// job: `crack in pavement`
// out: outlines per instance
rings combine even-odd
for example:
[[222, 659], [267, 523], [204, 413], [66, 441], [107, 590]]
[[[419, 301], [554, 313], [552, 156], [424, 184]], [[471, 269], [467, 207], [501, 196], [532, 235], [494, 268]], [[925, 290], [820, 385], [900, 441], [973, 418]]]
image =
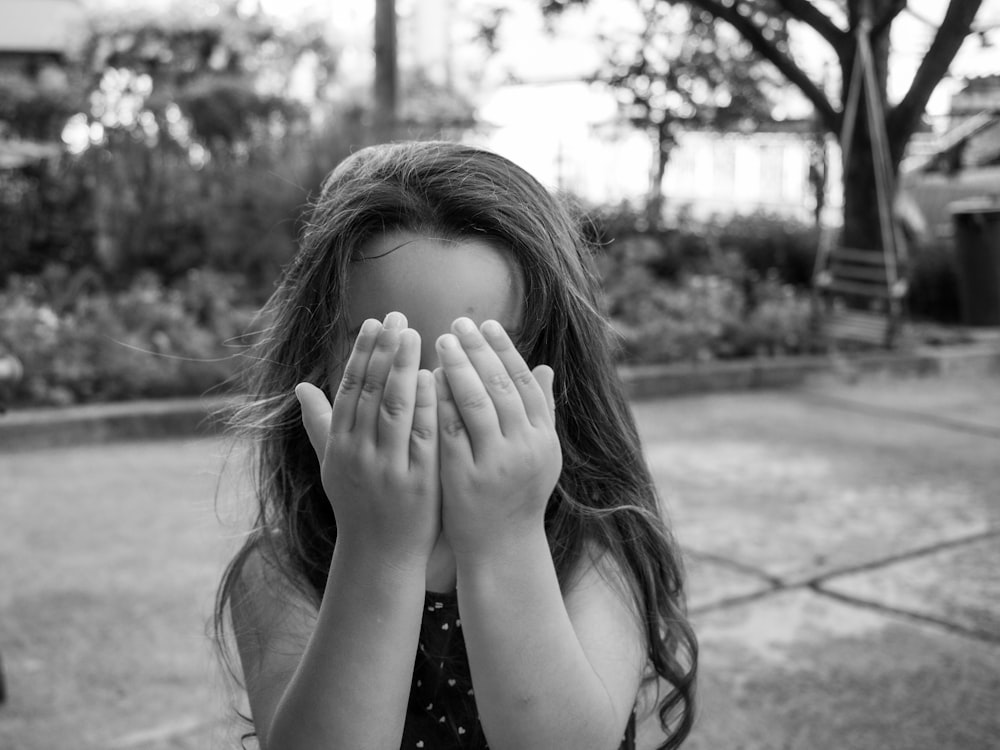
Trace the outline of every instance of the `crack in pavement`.
[[807, 588], [820, 595], [845, 603], [878, 612], [900, 616], [927, 624], [935, 625], [950, 632], [968, 637], [977, 640], [1000, 645], [1000, 633], [966, 626], [944, 619], [902, 608], [890, 606], [883, 603], [830, 590], [816, 584]]
[[906, 609], [892, 606], [873, 600], [842, 593], [826, 588], [823, 584], [837, 578], [882, 569], [898, 563], [910, 561], [946, 550], [965, 546], [989, 539], [1000, 537], [1000, 529], [993, 529], [980, 533], [944, 541], [859, 564], [838, 568], [803, 580], [793, 581], [776, 576], [752, 565], [733, 560], [717, 554], [685, 548], [685, 552], [693, 558], [705, 560], [754, 577], [767, 584], [767, 588], [745, 594], [727, 597], [716, 601], [690, 608], [691, 614], [701, 614], [742, 605], [766, 598], [782, 592], [806, 589], [818, 595], [827, 597], [844, 603], [887, 614], [906, 617], [923, 623], [937, 626], [950, 632], [986, 642], [1000, 644], [1000, 633], [959, 624], [945, 619]]
[[684, 546], [684, 553], [691, 557], [715, 563], [738, 572], [762, 579], [774, 586], [778, 587], [786, 585], [786, 581], [754, 566], [731, 559], [715, 553], [698, 550]]
[[799, 582], [798, 586], [818, 586], [831, 579], [854, 574], [872, 571], [898, 563], [912, 560], [927, 556], [942, 551], [975, 543], [996, 537], [1000, 537], [1000, 529], [992, 529], [970, 535], [942, 541], [851, 566], [845, 566]]

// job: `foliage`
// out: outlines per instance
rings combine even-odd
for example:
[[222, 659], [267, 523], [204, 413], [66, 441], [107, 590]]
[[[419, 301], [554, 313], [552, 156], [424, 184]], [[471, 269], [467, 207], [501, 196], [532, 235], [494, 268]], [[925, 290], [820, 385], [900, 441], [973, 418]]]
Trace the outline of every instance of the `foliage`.
[[97, 220], [94, 209], [94, 180], [76, 166], [70, 158], [37, 162], [21, 170], [0, 170], [0, 287], [11, 274], [39, 274], [48, 263], [57, 263], [73, 268], [81, 268], [93, 262]]
[[[591, 241], [595, 243], [607, 311], [621, 339], [620, 361], [631, 364], [666, 363], [806, 354], [824, 351], [825, 343], [815, 331], [809, 280], [804, 274], [816, 250], [811, 228], [766, 215], [732, 218], [650, 231], [640, 214], [623, 207], [591, 211], [584, 222]], [[12, 277], [0, 295], [0, 355], [11, 352], [23, 362], [26, 376], [12, 395], [18, 405], [57, 404], [175, 395], [197, 395], [221, 386], [240, 364], [240, 354], [259, 299], [241, 273], [189, 269], [166, 284], [155, 273], [139, 272], [129, 283], [109, 289], [95, 273], [52, 264], [35, 277]], [[944, 247], [920, 249], [911, 270], [910, 308], [914, 316], [948, 324], [958, 319], [957, 295], [953, 253]]]
[[11, 398], [15, 403], [35, 405], [63, 405], [82, 402], [200, 394], [225, 382], [234, 373], [239, 355], [234, 352], [253, 315], [251, 309], [237, 306], [239, 284], [234, 278], [216, 273], [193, 271], [172, 287], [164, 287], [153, 275], [140, 276], [126, 289], [111, 293], [99, 290], [82, 290], [60, 308], [52, 306], [53, 290], [63, 288], [70, 281], [65, 269], [53, 268], [40, 279], [13, 278], [0, 296], [0, 350], [18, 357], [24, 368], [24, 377], [15, 387]]
[[91, 115], [105, 126], [130, 128], [144, 120], [156, 123], [159, 132], [172, 132], [171, 106], [176, 105], [189, 120], [194, 135], [211, 145], [218, 143], [228, 146], [247, 140], [261, 124], [284, 119], [286, 126], [302, 115], [287, 94], [295, 68], [307, 57], [316, 73], [317, 88], [323, 88], [335, 67], [335, 51], [325, 42], [322, 26], [304, 24], [296, 29], [282, 27], [259, 11], [242, 14], [239, 3], [219, 3], [215, 15], [174, 6], [170, 12], [113, 14], [97, 19], [81, 58], [84, 69], [95, 71]]
[[[656, 145], [653, 178], [647, 202], [647, 214], [651, 223], [659, 223], [661, 198], [660, 186], [679, 131], [686, 128], [748, 129], [760, 122], [770, 120], [773, 104], [768, 92], [778, 86], [772, 67], [761, 64], [750, 45], [731, 29], [715, 22], [710, 14], [683, 4], [649, 0], [635, 0], [640, 20], [637, 31], [621, 30], [600, 35], [606, 61], [601, 70], [595, 71], [593, 78], [614, 91], [623, 116], [631, 125], [649, 134]], [[787, 36], [782, 17], [775, 14], [768, 19], [768, 33], [777, 41]], [[550, 17], [560, 14], [575, 2], [543, 2], [543, 12]]]
[[21, 73], [13, 71], [0, 72], [0, 137], [7, 136], [38, 141], [57, 141], [67, 119], [84, 104], [79, 91], [70, 86], [65, 76], [54, 71], [48, 71], [36, 81]]
[[280, 269], [294, 251], [301, 216], [311, 192], [317, 190], [323, 175], [347, 152], [350, 134], [339, 129], [296, 139], [288, 138], [258, 145], [244, 158], [219, 155], [202, 165], [192, 164], [186, 153], [169, 142], [144, 143], [118, 132], [103, 147], [45, 162], [18, 172], [0, 172], [0, 284], [13, 274], [35, 275], [54, 262], [75, 272], [87, 268], [98, 277], [100, 285], [118, 288], [128, 284], [138, 274], [149, 270], [170, 284], [194, 267], [241, 274], [252, 297], [263, 299]]
[[[37, 161], [19, 170], [0, 170], [0, 288], [11, 275], [35, 275], [54, 263], [76, 273], [87, 268], [95, 287], [126, 289], [137, 275], [150, 271], [169, 285], [195, 267], [241, 274], [253, 299], [263, 299], [283, 263], [292, 255], [302, 209], [326, 172], [348, 152], [349, 144], [365, 142], [358, 123], [332, 113], [326, 126], [315, 129], [305, 108], [286, 94], [294, 67], [307, 57], [317, 75], [317, 86], [323, 86], [335, 60], [316, 25], [304, 31], [284, 29], [259, 13], [240, 14], [235, 3], [221, 3], [217, 14], [128, 12], [98, 18], [79, 58], [68, 62], [65, 78], [82, 84], [75, 98], [49, 98], [45, 116], [35, 118], [66, 138], [70, 148], [60, 157]], [[0, 100], [0, 118], [13, 118], [15, 128], [41, 128], [25, 114], [39, 109], [39, 91], [67, 92], [67, 87], [10, 86], [16, 97]]]
[[[838, 139], [842, 134], [860, 36], [867, 30], [871, 44], [877, 95], [885, 110], [884, 123], [891, 173], [895, 175], [907, 145], [920, 124], [929, 98], [945, 74], [963, 42], [969, 34], [982, 0], [949, 0], [942, 21], [934, 33], [907, 92], [899, 102], [888, 106], [886, 87], [891, 26], [908, 3], [898, 0], [853, 0], [822, 4], [801, 0], [635, 0], [640, 6], [660, 10], [677, 4], [693, 8], [729, 26], [752, 47], [757, 58], [767, 61], [814, 105], [818, 121]], [[877, 139], [870, 131], [863, 102], [854, 121], [852, 146], [845, 168], [844, 193], [844, 243], [851, 247], [871, 247], [879, 235], [879, 207], [874, 195], [875, 165], [870, 146]], [[775, 32], [775, 19], [797, 22], [818, 36], [840, 68], [840, 91], [831, 97], [825, 84], [813, 79], [791, 51], [784, 36]], [[542, 0], [543, 11], [560, 12], [568, 6], [586, 4], [589, 0]], [[641, 38], [647, 49], [659, 42], [656, 37]]]
[[[621, 37], [604, 39], [609, 46], [607, 71], [602, 77], [617, 93], [625, 115], [638, 128], [666, 128], [668, 138], [676, 127], [717, 127], [723, 129], [749, 125], [770, 118], [771, 103], [764, 90], [774, 83], [772, 71], [761, 66], [753, 55], [752, 47], [727, 28], [715, 25], [710, 14], [664, 3], [643, 0], [639, 3], [643, 19], [643, 27], [638, 38]], [[785, 35], [781, 18], [773, 17], [769, 26], [775, 36]]]
[[723, 252], [737, 254], [749, 273], [761, 278], [773, 275], [782, 282], [798, 288], [809, 288], [812, 282], [819, 239], [816, 227], [784, 217], [758, 213], [750, 216], [735, 216], [718, 221], [714, 226], [714, 240]]
[[726, 263], [737, 258], [741, 269], [727, 271], [732, 275], [743, 274], [751, 279], [773, 275], [781, 282], [803, 289], [811, 286], [818, 239], [814, 226], [783, 217], [763, 213], [718, 217], [701, 223], [682, 214], [673, 227], [651, 227], [643, 215], [625, 205], [607, 209], [594, 209], [587, 216], [585, 235], [596, 245], [609, 246], [629, 240], [631, 249], [605, 253], [602, 263], [609, 257], [619, 257], [621, 263], [640, 263], [649, 267], [659, 279], [675, 280], [683, 273], [711, 274], [727, 268]]
[[649, 229], [642, 218], [624, 208], [597, 214], [588, 225], [588, 235], [602, 248], [598, 256], [609, 314], [622, 339], [622, 361], [634, 363], [668, 362], [798, 354], [821, 350], [823, 342], [815, 335], [809, 283], [800, 284], [802, 269], [815, 254], [815, 243], [808, 228], [768, 216], [739, 217], [702, 224], [687, 223], [670, 229]]
[[[55, 404], [200, 393], [223, 382], [236, 364], [232, 349], [224, 343], [244, 332], [251, 314], [269, 295], [283, 265], [292, 257], [305, 208], [329, 170], [353, 149], [370, 142], [361, 105], [331, 106], [317, 126], [317, 115], [287, 95], [293, 72], [302, 60], [316, 73], [316, 95], [322, 97], [335, 60], [317, 24], [299, 32], [278, 27], [259, 14], [240, 15], [235, 2], [218, 3], [219, 14], [147, 15], [140, 10], [99, 19], [80, 59], [69, 62], [67, 77], [81, 85], [51, 89], [60, 95], [38, 100], [40, 87], [0, 78], [0, 91], [17, 94], [0, 100], [0, 115], [49, 138], [62, 134], [70, 148], [60, 156], [37, 160], [21, 169], [0, 169], [0, 355], [11, 353], [23, 362], [25, 377], [13, 394], [16, 404]], [[457, 123], [468, 119], [466, 103], [449, 114]], [[427, 111], [413, 112], [413, 121], [427, 126]], [[435, 108], [448, 104], [438, 95]]]

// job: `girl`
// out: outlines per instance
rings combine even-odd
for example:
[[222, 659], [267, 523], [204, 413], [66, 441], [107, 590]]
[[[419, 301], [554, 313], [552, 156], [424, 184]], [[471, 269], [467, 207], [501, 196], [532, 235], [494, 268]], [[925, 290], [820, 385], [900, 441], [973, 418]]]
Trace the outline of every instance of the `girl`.
[[219, 637], [230, 615], [257, 740], [264, 750], [331, 748], [634, 748], [638, 715], [652, 713], [663, 729], [664, 748], [678, 747], [691, 728], [697, 648], [684, 613], [680, 556], [665, 525], [612, 358], [611, 332], [599, 309], [597, 280], [582, 241], [566, 211], [529, 174], [495, 154], [458, 144], [427, 142], [370, 147], [345, 160], [326, 181], [294, 261], [265, 309], [270, 324], [249, 372], [249, 399], [234, 419], [255, 442], [257, 523], [221, 581], [215, 616]]

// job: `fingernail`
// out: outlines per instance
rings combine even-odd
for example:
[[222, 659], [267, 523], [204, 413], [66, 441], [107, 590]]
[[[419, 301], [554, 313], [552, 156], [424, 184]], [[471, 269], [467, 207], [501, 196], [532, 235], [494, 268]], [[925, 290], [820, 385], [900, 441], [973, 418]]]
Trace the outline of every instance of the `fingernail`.
[[504, 331], [503, 327], [495, 320], [489, 320], [484, 322], [481, 328], [484, 334], [493, 337], [499, 337], [503, 335]]
[[419, 334], [415, 329], [409, 328], [404, 328], [400, 334], [400, 346], [401, 350], [405, 346], [415, 346], [419, 347], [420, 343], [420, 338]]
[[454, 326], [456, 331], [463, 334], [468, 334], [476, 331], [476, 327], [472, 320], [465, 317], [455, 319]]
[[360, 328], [359, 334], [372, 335], [382, 326], [376, 319], [366, 319]]
[[393, 311], [387, 314], [385, 317], [383, 324], [385, 328], [398, 330], [405, 327], [405, 318], [401, 313]]
[[456, 348], [460, 345], [458, 340], [453, 334], [445, 334], [438, 338], [438, 344], [443, 348]]

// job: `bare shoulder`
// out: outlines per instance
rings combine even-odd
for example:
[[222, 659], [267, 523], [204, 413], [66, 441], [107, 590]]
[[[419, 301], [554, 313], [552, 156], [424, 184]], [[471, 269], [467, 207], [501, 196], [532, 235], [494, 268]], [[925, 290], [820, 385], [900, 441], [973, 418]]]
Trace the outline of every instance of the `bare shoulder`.
[[628, 573], [611, 552], [592, 542], [587, 542], [580, 560], [567, 583], [565, 596], [568, 608], [573, 605], [585, 606], [588, 600], [593, 599], [603, 600], [613, 598], [616, 602], [606, 601], [601, 602], [631, 615], [640, 629], [642, 619], [635, 585]]
[[234, 635], [253, 717], [258, 736], [265, 735], [278, 703], [301, 660], [317, 621], [317, 604], [298, 586], [294, 584], [267, 545], [258, 545], [247, 552], [233, 583], [230, 610]]
[[317, 606], [308, 595], [290, 579], [284, 567], [268, 545], [256, 545], [246, 553], [233, 583], [230, 611], [241, 659], [246, 667], [247, 657], [258, 660], [277, 643], [286, 642], [300, 632], [310, 633], [315, 625]]
[[624, 716], [632, 710], [646, 666], [647, 652], [645, 630], [634, 588], [626, 572], [612, 554], [596, 545], [588, 545], [576, 570], [569, 580], [564, 596], [566, 607], [578, 638], [591, 664], [600, 677], [618, 712]]

